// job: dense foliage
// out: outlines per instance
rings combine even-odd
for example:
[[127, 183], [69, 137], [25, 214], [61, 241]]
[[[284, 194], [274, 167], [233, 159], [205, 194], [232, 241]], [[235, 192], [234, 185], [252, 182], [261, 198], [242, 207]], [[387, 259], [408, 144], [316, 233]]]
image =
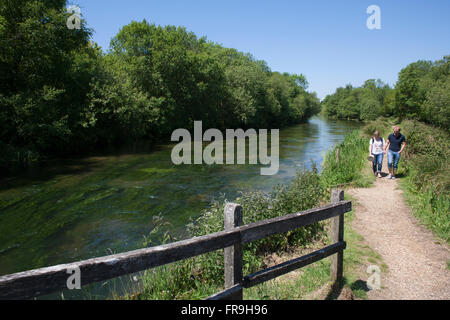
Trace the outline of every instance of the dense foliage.
[[[141, 299], [195, 299], [204, 298], [222, 289], [224, 279], [223, 250], [213, 252], [146, 271], [143, 277], [143, 283], [139, 293], [132, 298]], [[241, 204], [245, 213], [243, 223], [246, 224], [281, 216], [319, 206], [325, 194], [325, 189], [314, 164], [311, 170], [298, 171], [295, 179], [288, 184], [277, 186], [270, 194], [259, 191], [251, 192], [242, 192], [240, 197], [233, 201]], [[324, 223], [317, 223], [282, 234], [279, 234], [243, 245], [243, 271], [245, 275], [264, 268], [264, 257], [269, 254], [287, 252], [298, 246], [305, 246], [313, 241], [324, 237]], [[210, 208], [204, 211], [201, 216], [188, 225], [188, 231], [191, 236], [201, 236], [223, 230], [223, 213], [226, 200], [222, 198], [212, 203]], [[164, 229], [164, 221], [160, 220], [154, 233], [158, 234], [158, 228]], [[167, 241], [175, 240], [166, 233], [162, 240]], [[145, 241], [145, 245], [154, 245], [162, 241], [153, 242]]]
[[[404, 179], [400, 180], [407, 200], [416, 216], [436, 234], [448, 242], [450, 241], [450, 164], [448, 160], [450, 156], [450, 135], [448, 131], [414, 120], [405, 120], [399, 124], [407, 138], [407, 147], [400, 163], [399, 172]], [[375, 121], [368, 123], [363, 130], [367, 138], [374, 132], [375, 128], [381, 131], [385, 138], [392, 130], [392, 121], [380, 117]]]
[[365, 158], [368, 148], [368, 139], [360, 135], [360, 131], [354, 131], [345, 137], [344, 141], [327, 152], [325, 156], [321, 177], [325, 186], [329, 188], [332, 187], [342, 186], [351, 183], [358, 186], [366, 186], [370, 183], [362, 173], [362, 169], [367, 161]]
[[133, 22], [123, 27], [112, 40], [109, 51], [106, 55], [91, 39], [92, 32], [82, 20], [80, 29], [68, 29], [66, 22], [70, 15], [65, 8], [66, 0], [5, 0], [0, 3], [0, 129], [0, 169], [10, 168], [49, 156], [74, 155], [90, 149], [122, 144], [144, 139], [153, 141], [165, 138], [176, 128], [192, 128], [194, 120], [202, 120], [205, 126], [222, 129], [243, 127], [266, 128], [280, 127], [299, 122], [320, 111], [320, 103], [315, 94], [307, 92], [307, 80], [301, 75], [272, 72], [264, 61], [258, 61], [250, 55], [226, 48], [201, 38], [181, 27], [161, 27], [145, 22]]
[[386, 138], [392, 131], [392, 125], [399, 125], [407, 139], [407, 146], [402, 156], [399, 167], [400, 186], [403, 188], [405, 197], [412, 210], [422, 223], [429, 227], [436, 235], [448, 242], [450, 241], [450, 164], [448, 160], [450, 156], [450, 135], [447, 130], [415, 120], [404, 120], [399, 123], [397, 118], [388, 118], [380, 117], [376, 120], [368, 122], [362, 130], [359, 137], [353, 134], [346, 137], [343, 143], [335, 147], [335, 149], [350, 149], [345, 158], [351, 161], [353, 168], [348, 170], [350, 165], [345, 163], [347, 161], [341, 161], [344, 165], [341, 169], [335, 161], [332, 152], [329, 152], [326, 158], [326, 164], [322, 173], [322, 178], [333, 183], [339, 183], [351, 181], [355, 184], [364, 185], [358, 166], [361, 161], [365, 162], [369, 140], [375, 130], [379, 130], [381, 135]]
[[395, 96], [391, 88], [380, 80], [375, 80], [371, 79], [366, 81], [362, 87], [355, 88], [349, 84], [344, 88], [337, 88], [335, 93], [331, 95], [327, 95], [322, 102], [323, 110], [328, 116], [346, 119], [373, 120], [381, 114], [390, 114], [394, 108]]
[[88, 42], [92, 32], [83, 25], [80, 30], [69, 30], [66, 25], [68, 15], [63, 13], [64, 1], [45, 1], [8, 0], [0, 2], [0, 147], [2, 151], [0, 157], [0, 166], [7, 166], [13, 161], [33, 160], [41, 153], [45, 153], [51, 150], [62, 152], [70, 148], [80, 146], [74, 136], [82, 136], [83, 128], [89, 125], [89, 103], [87, 98], [90, 91], [99, 51]]
[[401, 124], [408, 139], [407, 157], [404, 162], [407, 176], [403, 185], [406, 190], [407, 199], [419, 219], [429, 227], [439, 236], [449, 242], [450, 240], [450, 163], [448, 160], [450, 156], [450, 135], [447, 131], [416, 121], [405, 121]]
[[450, 129], [450, 56], [446, 56], [441, 60], [435, 62], [427, 61], [420, 61], [410, 64], [399, 73], [399, 78], [396, 87], [396, 109], [394, 114], [403, 118], [409, 118], [419, 120], [431, 124]]
[[401, 119], [413, 119], [421, 121], [448, 129], [450, 128], [450, 55], [434, 62], [428, 61], [420, 61], [412, 63], [400, 71], [394, 90], [380, 81], [369, 80], [361, 87], [355, 88], [348, 84], [345, 88], [338, 88], [335, 93], [326, 97], [322, 102], [324, 111], [327, 115], [339, 118], [346, 118], [364, 120], [373, 120], [380, 116], [395, 116]]

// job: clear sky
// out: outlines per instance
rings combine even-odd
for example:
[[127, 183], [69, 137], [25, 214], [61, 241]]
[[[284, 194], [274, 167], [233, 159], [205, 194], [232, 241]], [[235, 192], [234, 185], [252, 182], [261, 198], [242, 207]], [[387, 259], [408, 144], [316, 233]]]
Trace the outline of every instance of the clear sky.
[[[409, 63], [419, 60], [437, 60], [450, 53], [450, 0], [311, 0], [307, 1], [297, 0], [220, 0], [70, 0], [70, 4], [78, 5], [89, 26], [94, 29], [93, 38], [104, 50], [108, 49], [110, 40], [123, 26], [133, 21], [145, 20], [158, 25], [169, 25], [184, 26], [198, 36], [206, 36], [208, 40], [252, 54], [258, 59], [265, 60], [273, 71], [304, 74], [309, 82], [309, 89], [316, 92], [321, 99], [348, 83], [359, 86], [367, 79], [378, 78], [392, 85], [396, 82], [399, 71]], [[369, 5], [378, 5], [381, 10], [381, 30], [369, 30], [365, 24], [370, 14], [365, 13]]]

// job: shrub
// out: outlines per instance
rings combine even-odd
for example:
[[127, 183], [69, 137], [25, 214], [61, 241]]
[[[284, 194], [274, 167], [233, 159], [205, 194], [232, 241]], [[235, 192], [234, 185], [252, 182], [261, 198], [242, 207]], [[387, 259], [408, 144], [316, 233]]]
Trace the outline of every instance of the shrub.
[[362, 129], [362, 133], [368, 137], [372, 137], [376, 129], [380, 131], [380, 135], [386, 139], [391, 130], [391, 126], [386, 118], [378, 118], [377, 120], [371, 121], [365, 125]]
[[450, 135], [447, 131], [416, 121], [404, 121], [401, 125], [404, 130], [407, 140], [406, 156], [404, 160], [404, 165], [408, 176], [402, 184], [406, 192], [406, 196], [409, 203], [420, 220], [432, 230], [436, 234], [444, 239], [448, 242], [450, 239], [450, 167], [448, 159], [450, 155]]
[[322, 174], [322, 181], [327, 188], [352, 182], [355, 182], [362, 177], [361, 170], [366, 162], [365, 157], [368, 153], [368, 142], [366, 138], [362, 137], [358, 131], [354, 131], [346, 137], [342, 143], [326, 153]]
[[[223, 249], [214, 252], [150, 270], [145, 271], [141, 292], [134, 298], [145, 299], [182, 299], [203, 298], [222, 288], [224, 280]], [[263, 220], [286, 215], [318, 206], [324, 194], [319, 173], [315, 165], [311, 169], [299, 171], [293, 181], [286, 185], [278, 185], [270, 194], [260, 191], [242, 192], [238, 198], [233, 201], [241, 204], [244, 212], [243, 223], [247, 224]], [[263, 259], [266, 254], [274, 252], [285, 252], [296, 246], [302, 246], [323, 235], [324, 223], [317, 223], [282, 234], [279, 234], [244, 245], [243, 250], [243, 274], [251, 273], [263, 268]], [[204, 211], [202, 215], [188, 224], [187, 229], [190, 236], [201, 236], [223, 230], [224, 217], [223, 213], [226, 200], [223, 196], [211, 203], [210, 209]], [[165, 232], [162, 239], [169, 240], [173, 239]], [[164, 222], [158, 219], [160, 228], [164, 226]], [[161, 230], [155, 230], [155, 234]], [[145, 244], [150, 244], [147, 240]]]

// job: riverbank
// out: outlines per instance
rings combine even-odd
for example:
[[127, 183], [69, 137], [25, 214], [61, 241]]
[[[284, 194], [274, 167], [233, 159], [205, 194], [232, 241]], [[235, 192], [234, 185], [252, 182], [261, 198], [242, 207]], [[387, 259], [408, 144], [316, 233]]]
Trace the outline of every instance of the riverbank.
[[[329, 127], [323, 128], [326, 123], [315, 119], [310, 126], [299, 126], [292, 128], [292, 132], [281, 139], [283, 167], [281, 179], [276, 181], [282, 185], [271, 191], [246, 191], [233, 197], [228, 194], [226, 199], [245, 204], [244, 211], [254, 215], [249, 222], [268, 218], [275, 214], [283, 215], [329, 202], [329, 192], [332, 187], [353, 187], [370, 186], [375, 180], [370, 171], [370, 165], [366, 160], [369, 136], [363, 132], [372, 132], [374, 126], [382, 128], [382, 124], [372, 123], [362, 130], [347, 135], [343, 141], [325, 155], [321, 175], [314, 168], [301, 170], [293, 181], [289, 173], [296, 168], [293, 164], [302, 164], [296, 156], [307, 151], [316, 156], [321, 148], [338, 138], [322, 137], [319, 132], [329, 132]], [[30, 189], [14, 189], [14, 195], [21, 195], [26, 197], [6, 203], [11, 215], [16, 204], [27, 204], [17, 212], [36, 212], [37, 208], [47, 211], [55, 202], [55, 193], [60, 197], [62, 191], [70, 189], [70, 204], [64, 200], [56, 203], [73, 212], [80, 212], [87, 209], [92, 210], [91, 219], [94, 213], [103, 213], [101, 223], [106, 224], [101, 230], [109, 228], [112, 216], [112, 234], [116, 228], [121, 231], [120, 236], [115, 232], [113, 239], [120, 245], [130, 245], [130, 237], [126, 232], [131, 230], [134, 220], [140, 213], [141, 200], [148, 205], [148, 198], [143, 198], [142, 193], [148, 196], [155, 193], [146, 187], [154, 187], [159, 183], [166, 189], [162, 196], [167, 197], [167, 191], [174, 168], [166, 168], [161, 165], [167, 162], [163, 156], [154, 154], [143, 158], [135, 158], [129, 155], [111, 160], [107, 167], [87, 171], [72, 182], [58, 175], [44, 184], [36, 184]], [[343, 297], [352, 298], [367, 298], [365, 281], [368, 277], [363, 267], [375, 263], [385, 270], [383, 260], [350, 225], [355, 213], [347, 213], [346, 218], [345, 238], [349, 242], [344, 257], [344, 286], [339, 293], [330, 291], [329, 272], [329, 261], [325, 260], [272, 282], [245, 291], [244, 296], [249, 299], [315, 299]], [[166, 299], [199, 299], [220, 290], [223, 282], [222, 258], [215, 253], [203, 257], [201, 261], [195, 259], [149, 271], [141, 279], [145, 286], [138, 289], [139, 294], [133, 294], [136, 290], [129, 290], [128, 296], [122, 289], [110, 290], [110, 282], [102, 284], [103, 294], [91, 294], [88, 289], [76, 298], [96, 297], [100, 298], [112, 295], [117, 298]], [[258, 244], [247, 252], [245, 269], [255, 271], [309, 251], [327, 242], [327, 225], [323, 224], [287, 237], [283, 237]], [[173, 226], [166, 225], [168, 215], [155, 214], [153, 219], [143, 215], [138, 222], [147, 229], [145, 242], [138, 232], [131, 234], [139, 240], [138, 247], [154, 245], [173, 240], [179, 235], [172, 235]], [[214, 232], [222, 228], [223, 203], [226, 197], [218, 197], [198, 220], [194, 216], [190, 229], [193, 233], [184, 236]], [[196, 188], [187, 188], [197, 196], [188, 202], [179, 194], [184, 211], [189, 203], [199, 203], [198, 183], [203, 181], [211, 187], [211, 178], [208, 173], [221, 179], [230, 178], [230, 173], [217, 175], [218, 168], [197, 166], [195, 171], [189, 173], [194, 167], [176, 173], [177, 187], [182, 179], [189, 179], [191, 173], [196, 176]], [[69, 221], [62, 234], [78, 240], [67, 247], [77, 249], [86, 238], [82, 227], [73, 228], [73, 219]], [[127, 204], [137, 208], [126, 212], [125, 229], [117, 218], [122, 211], [111, 216], [111, 204], [116, 204], [124, 196]], [[1, 251], [2, 263], [17, 262], [21, 247], [11, 247], [8, 251]], [[236, 172], [237, 168], [229, 168], [235, 176], [248, 180], [258, 168], [250, 169], [246, 176], [242, 176], [242, 171]], [[51, 240], [48, 244], [54, 252], [61, 252], [63, 236], [58, 236], [60, 246], [55, 248]], [[295, 146], [301, 131], [307, 137], [300, 148]], [[35, 198], [43, 201], [35, 208], [29, 200]], [[234, 180], [229, 180], [234, 183], [226, 185], [236, 191], [240, 189]], [[39, 263], [46, 263], [46, 257], [51, 255], [47, 252], [45, 256], [39, 255]], [[59, 234], [58, 225], [49, 220], [54, 232]], [[406, 169], [401, 167], [400, 173], [404, 175], [400, 182], [407, 178]], [[261, 183], [252, 180], [246, 182], [248, 186], [255, 184], [261, 187]], [[313, 191], [318, 198], [301, 196]], [[51, 232], [36, 233], [41, 239]], [[0, 200], [5, 201], [7, 193], [0, 193]], [[66, 216], [54, 215], [62, 223]], [[279, 206], [272, 206], [273, 210], [266, 210], [271, 204], [277, 202]], [[43, 244], [37, 250], [49, 251]], [[105, 252], [107, 253], [128, 251], [124, 249]], [[153, 200], [160, 204], [162, 197]], [[345, 131], [340, 127], [339, 132], [344, 135]], [[75, 257], [62, 262], [75, 261]], [[26, 255], [29, 262], [33, 255]], [[410, 160], [400, 162], [402, 166]], [[111, 244], [106, 238], [103, 243]], [[73, 249], [69, 254], [78, 253]], [[106, 255], [93, 253], [92, 256]], [[9, 224], [0, 224], [5, 227]]]
[[[0, 151], [0, 175], [25, 168], [35, 163], [68, 155], [77, 156], [90, 151], [128, 145], [141, 141], [167, 142], [175, 129], [184, 128], [192, 131], [195, 120], [202, 120], [206, 127], [220, 130], [242, 128], [282, 128], [303, 122], [320, 111], [320, 101], [315, 93], [307, 91], [308, 83], [304, 75], [272, 71], [265, 61], [257, 60], [251, 55], [198, 36], [184, 27], [162, 26], [142, 20], [114, 26], [118, 32], [111, 40], [110, 47], [103, 50], [92, 39], [93, 31], [84, 20], [75, 34], [70, 28], [59, 29], [68, 16], [64, 0], [49, 5], [37, 0], [0, 6], [2, 21], [8, 21], [8, 33], [2, 26], [0, 40], [4, 48], [15, 48], [2, 52], [0, 98]], [[31, 29], [27, 21], [43, 21], [47, 24]], [[19, 42], [17, 34], [39, 34], [39, 39], [23, 37]], [[34, 52], [29, 56], [17, 52]]]
[[[363, 157], [366, 153], [365, 139], [356, 131], [346, 137], [344, 142], [328, 152], [324, 160], [322, 175], [315, 168], [299, 171], [295, 179], [288, 184], [279, 186], [270, 193], [244, 193], [233, 201], [242, 204], [244, 213], [244, 224], [288, 214], [311, 208], [329, 202], [330, 188], [349, 183], [368, 184], [371, 178], [360, 172], [364, 166]], [[146, 271], [142, 278], [142, 284], [137, 293], [125, 296], [131, 299], [201, 299], [221, 290], [223, 285], [223, 259], [222, 252], [216, 252], [170, 265]], [[278, 235], [244, 246], [244, 275], [286, 260], [291, 257], [310, 252], [328, 242], [329, 224], [321, 223], [283, 235]], [[330, 285], [329, 258], [305, 268], [245, 291], [244, 299], [314, 299], [317, 295], [316, 290], [326, 285]], [[336, 293], [336, 288], [327, 293], [327, 298], [332, 299], [347, 295], [354, 297], [365, 298], [365, 291], [359, 275], [353, 271], [363, 261], [379, 261], [379, 256], [369, 248], [361, 244], [361, 239], [352, 229], [345, 227], [345, 234], [348, 244], [344, 257], [345, 278], [342, 286]], [[198, 219], [191, 224], [189, 229], [192, 236], [198, 236], [222, 230], [224, 198], [213, 204], [212, 209], [207, 211]], [[353, 218], [353, 213], [348, 213], [345, 218], [347, 225]]]
[[[375, 129], [381, 130], [381, 135], [387, 137], [397, 119], [381, 119], [368, 123], [359, 133], [359, 137], [363, 137], [363, 141], [354, 140], [358, 135], [347, 137], [344, 142], [328, 154], [324, 173], [331, 172], [330, 177], [323, 177], [333, 184], [345, 184], [347, 197], [353, 201], [354, 212], [345, 216], [345, 238], [348, 244], [344, 254], [345, 282], [341, 290], [333, 292], [326, 267], [320, 265], [313, 267], [317, 272], [306, 272], [302, 282], [298, 280], [285, 282], [272, 291], [273, 296], [279, 296], [278, 291], [287, 293], [282, 298], [289, 299], [352, 299], [356, 298], [381, 299], [448, 299], [450, 295], [448, 288], [450, 284], [449, 260], [450, 252], [448, 245], [449, 204], [448, 185], [448, 133], [432, 126], [415, 121], [407, 120], [399, 123], [407, 137], [408, 145], [401, 162], [397, 181], [386, 180], [387, 173], [383, 173], [384, 179], [377, 179], [372, 175], [370, 163], [366, 160], [369, 138]], [[380, 269], [381, 289], [371, 290], [366, 286], [370, 275], [366, 270], [372, 264]], [[298, 287], [305, 288], [304, 282], [315, 284], [317, 290], [305, 295], [299, 294]], [[343, 164], [349, 159], [352, 165], [337, 166], [339, 158]], [[383, 172], [387, 172], [387, 162], [385, 157]]]
[[[405, 120], [399, 124], [407, 138], [407, 147], [401, 160], [397, 180], [387, 180], [387, 162], [385, 157], [382, 179], [374, 178], [371, 172], [371, 164], [365, 160], [367, 153], [362, 152], [362, 161], [366, 163], [360, 172], [370, 183], [366, 186], [358, 175], [353, 179], [347, 192], [354, 203], [355, 219], [350, 225], [346, 224], [357, 236], [364, 247], [371, 248], [378, 260], [372, 258], [366, 263], [360, 263], [349, 273], [360, 274], [362, 279], [369, 279], [366, 268], [371, 264], [379, 267], [382, 287], [378, 290], [369, 290], [364, 282], [360, 283], [368, 299], [448, 299], [450, 295], [448, 288], [450, 284], [449, 260], [450, 252], [448, 245], [450, 216], [448, 185], [448, 160], [449, 140], [448, 133], [438, 128], [415, 121]], [[370, 122], [360, 130], [366, 141], [366, 151], [370, 137], [376, 129], [380, 130], [382, 136], [387, 137], [392, 130], [392, 125], [399, 123], [394, 119], [381, 118], [376, 121]]]
[[[131, 297], [138, 299], [201, 299], [221, 290], [223, 283], [224, 268], [223, 263], [223, 250], [214, 252], [178, 262], [171, 265], [148, 270], [144, 274], [142, 278], [142, 285], [138, 294]], [[317, 169], [314, 164], [312, 169], [299, 171], [295, 179], [287, 184], [277, 186], [270, 192], [257, 191], [247, 192], [242, 192], [240, 196], [232, 201], [242, 205], [244, 214], [242, 223], [247, 224], [296, 212], [319, 206], [325, 192]], [[243, 273], [248, 274], [260, 270], [266, 262], [266, 255], [273, 252], [282, 253], [292, 252], [294, 248], [302, 247], [315, 241], [323, 241], [324, 233], [324, 224], [318, 223], [284, 234], [277, 235], [244, 245], [243, 252]], [[212, 206], [190, 224], [187, 226], [190, 236], [200, 236], [223, 230], [223, 214], [225, 199], [221, 198], [213, 202]], [[164, 239], [175, 240], [168, 236]]]
[[405, 200], [405, 193], [399, 186], [403, 178], [392, 180], [387, 179], [387, 163], [386, 158], [383, 165], [383, 178], [377, 179], [371, 188], [352, 188], [347, 191], [354, 201], [355, 218], [351, 227], [364, 238], [364, 242], [379, 254], [386, 268], [382, 268], [377, 262], [370, 263], [380, 268], [380, 278], [381, 288], [367, 291], [368, 298], [378, 300], [417, 300], [450, 300], [450, 271], [445, 268], [450, 255], [450, 251], [444, 240], [440, 240], [416, 219]]
[[[306, 123], [280, 130], [280, 170], [276, 176], [260, 176], [260, 165], [174, 165], [171, 160], [172, 145], [164, 145], [150, 153], [131, 153], [105, 154], [83, 159], [73, 159], [31, 172], [25, 172], [0, 184], [0, 275], [128, 251], [141, 248], [144, 236], [148, 237], [157, 224], [153, 217], [162, 216], [170, 225], [160, 228], [160, 234], [151, 233], [150, 240], [156, 243], [167, 230], [180, 239], [187, 238], [186, 225], [194, 219], [216, 199], [223, 195], [229, 200], [239, 197], [239, 190], [246, 192], [260, 190], [270, 193], [275, 185], [289, 183], [296, 175], [296, 169], [311, 168], [311, 162], [316, 163], [320, 172], [325, 151], [344, 140], [345, 136], [362, 125], [357, 122], [327, 119], [314, 116]], [[95, 295], [102, 296], [106, 293], [102, 290]], [[66, 298], [70, 298], [72, 293], [66, 293]]]
[[[423, 224], [432, 231], [434, 235], [448, 243], [450, 239], [450, 164], [448, 160], [450, 156], [450, 135], [448, 131], [417, 121], [405, 120], [397, 124], [403, 129], [401, 133], [406, 136], [407, 146], [400, 162], [398, 173], [399, 179], [399, 187], [403, 190], [406, 201], [415, 216]], [[380, 118], [376, 121], [370, 122], [363, 130], [368, 136], [376, 129], [380, 130], [385, 138], [392, 132], [392, 125], [396, 124], [395, 119]]]
[[[448, 299], [450, 295], [448, 288], [450, 284], [449, 262], [450, 252], [448, 245], [450, 217], [449, 182], [449, 132], [417, 121], [405, 120], [399, 123], [396, 119], [380, 118], [367, 124], [360, 131], [366, 142], [360, 159], [365, 163], [359, 175], [352, 177], [348, 193], [354, 203], [355, 219], [349, 226], [359, 238], [363, 246], [373, 249], [379, 260], [369, 259], [370, 264], [380, 267], [381, 283], [381, 290], [368, 290], [363, 282], [368, 299]], [[375, 130], [380, 130], [382, 136], [386, 138], [391, 133], [393, 124], [399, 124], [407, 139], [407, 146], [401, 160], [396, 181], [387, 180], [387, 160], [385, 156], [383, 168], [383, 179], [373, 177], [371, 165], [366, 159], [369, 140]], [[362, 278], [368, 279], [367, 264], [362, 263], [349, 272], [360, 274]]]
[[[448, 271], [445, 267], [448, 247], [437, 244], [430, 235], [417, 224], [404, 200], [402, 192], [383, 189], [396, 187], [398, 181], [401, 186], [411, 186], [418, 173], [417, 169], [421, 162], [415, 162], [418, 155], [418, 142], [424, 144], [423, 137], [430, 132], [437, 133], [423, 125], [406, 121], [401, 124], [405, 129], [405, 134], [409, 135], [409, 150], [399, 170], [399, 181], [377, 180], [371, 172], [371, 166], [366, 159], [370, 134], [376, 126], [385, 136], [391, 129], [388, 120], [381, 120], [369, 123], [366, 127], [347, 136], [343, 142], [327, 153], [319, 179], [322, 190], [320, 202], [325, 202], [331, 188], [339, 186], [347, 188], [348, 193], [347, 198], [351, 197], [355, 204], [357, 215], [353, 211], [345, 215], [345, 238], [348, 244], [344, 257], [344, 280], [339, 288], [333, 287], [329, 279], [329, 263], [328, 259], [315, 264], [244, 292], [244, 298], [251, 299], [413, 299], [422, 297], [424, 299], [441, 299], [446, 297], [446, 289], [449, 282]], [[189, 276], [189, 268], [179, 268], [175, 265], [162, 270], [152, 271], [144, 276], [144, 284], [141, 293], [127, 297], [134, 299], [178, 299], [203, 298], [216, 291], [220, 290], [222, 281], [210, 286], [207, 281], [199, 281], [200, 286], [182, 294], [175, 283]], [[245, 265], [257, 270], [263, 266], [270, 266], [311, 251], [327, 242], [327, 225], [323, 224], [314, 236], [305, 239], [303, 243], [291, 243], [281, 250], [276, 246], [274, 252], [263, 248], [259, 255], [251, 254], [252, 259]], [[443, 239], [447, 242], [445, 224], [435, 223], [441, 221], [448, 222], [448, 217], [439, 216], [446, 205], [445, 194], [437, 194], [437, 199], [443, 199], [443, 204], [422, 206], [419, 215], [416, 208], [412, 207], [417, 216], [433, 230], [436, 235], [444, 235]], [[367, 283], [368, 276], [366, 268], [371, 265], [378, 266], [383, 277], [383, 282], [380, 290], [369, 290]], [[216, 262], [221, 260], [220, 256], [208, 261], [216, 267], [215, 279], [222, 279], [223, 271]], [[408, 258], [418, 257], [413, 269], [421, 273], [422, 277], [419, 281], [417, 275], [405, 262]], [[389, 214], [396, 210], [396, 224], [383, 226], [389, 219], [381, 215]], [[384, 198], [386, 193], [391, 195], [392, 201], [380, 208], [379, 198]], [[427, 187], [434, 190], [443, 184], [442, 179], [437, 179]], [[406, 191], [406, 198], [419, 203], [423, 200]], [[414, 140], [414, 128], [419, 126], [422, 139]], [[383, 237], [373, 237], [378, 233], [370, 231], [372, 226], [385, 233]], [[414, 279], [423, 290], [410, 290]], [[400, 242], [392, 243], [398, 236], [409, 243]], [[221, 217], [222, 212], [220, 208], [213, 216]], [[267, 208], [267, 204], [256, 208], [260, 210]], [[183, 272], [173, 274], [173, 270], [183, 270]], [[418, 245], [427, 248], [423, 250], [417, 249]], [[382, 192], [378, 195], [373, 194], [374, 190]], [[372, 201], [374, 206], [370, 207], [367, 202]], [[376, 188], [366, 188], [375, 184]], [[205, 269], [197, 266], [197, 271]], [[442, 283], [444, 287], [437, 289]], [[164, 294], [158, 294], [162, 289]], [[383, 188], [378, 185], [385, 184]]]

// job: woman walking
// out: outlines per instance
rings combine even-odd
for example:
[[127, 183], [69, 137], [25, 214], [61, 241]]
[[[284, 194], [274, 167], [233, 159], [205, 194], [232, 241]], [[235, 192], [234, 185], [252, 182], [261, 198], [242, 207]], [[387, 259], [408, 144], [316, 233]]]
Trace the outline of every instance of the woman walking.
[[380, 137], [380, 134], [378, 130], [376, 130], [373, 137], [371, 138], [370, 143], [369, 150], [370, 154], [369, 158], [371, 155], [373, 159], [373, 171], [374, 175], [381, 179], [381, 174], [384, 151], [385, 142], [384, 138]]

